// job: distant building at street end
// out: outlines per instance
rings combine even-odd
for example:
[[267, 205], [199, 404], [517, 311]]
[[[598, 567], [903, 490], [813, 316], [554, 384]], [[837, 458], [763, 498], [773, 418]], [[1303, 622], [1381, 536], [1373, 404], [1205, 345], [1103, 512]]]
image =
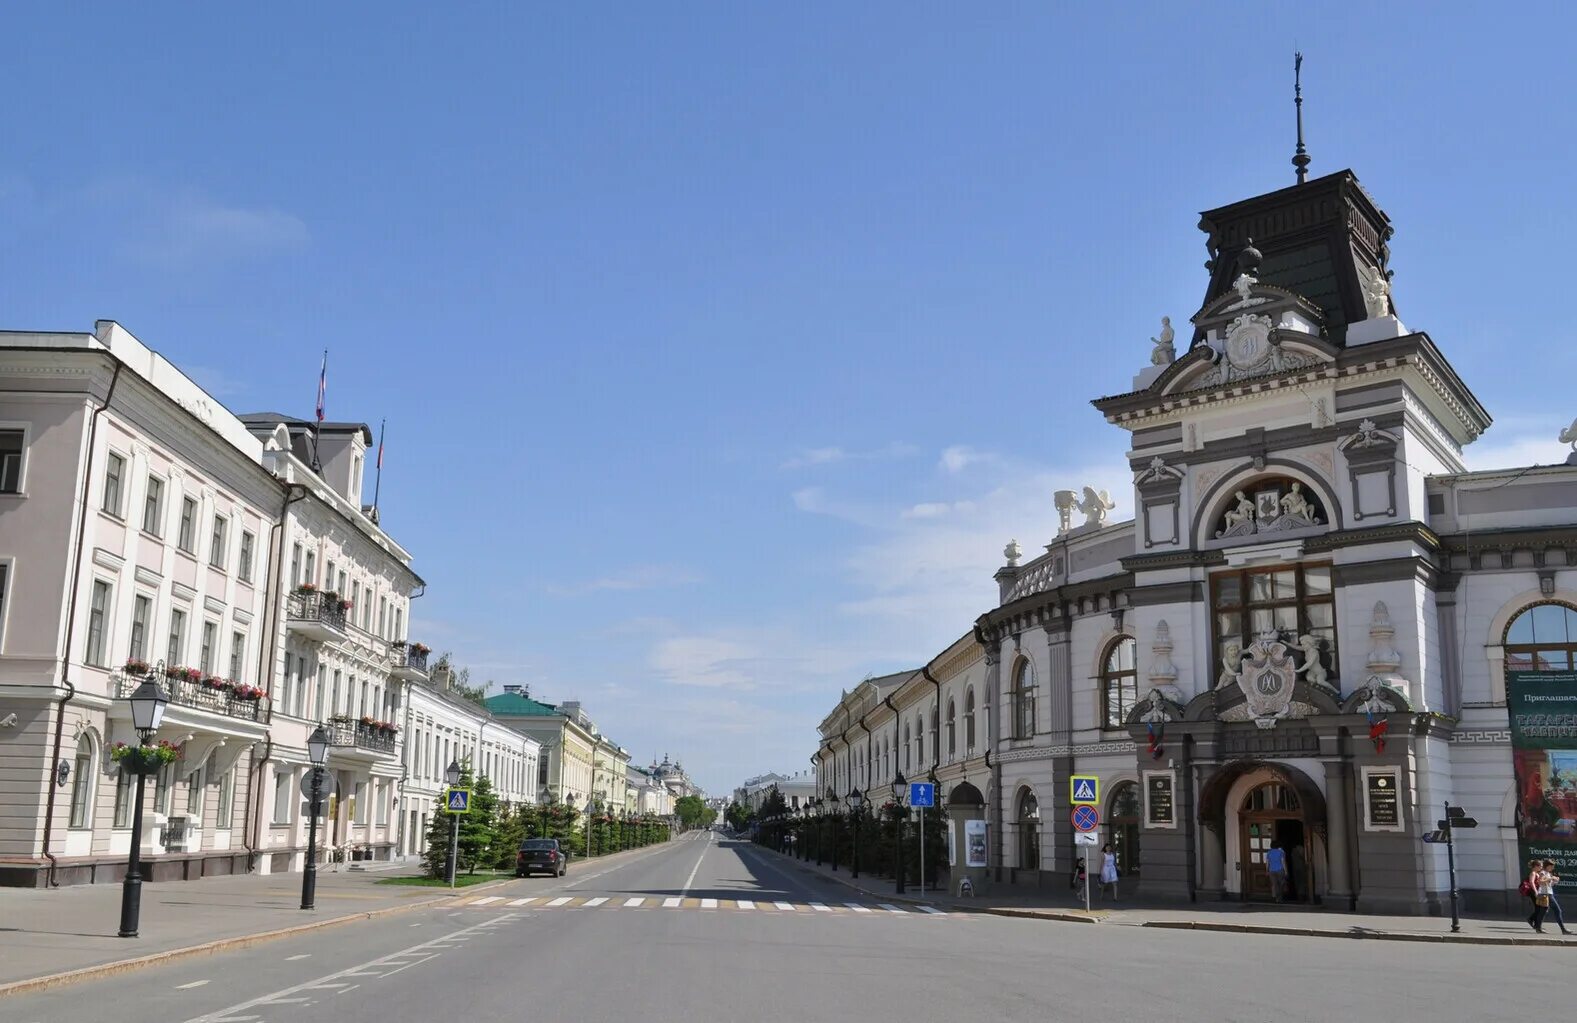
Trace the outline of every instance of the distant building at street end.
[[790, 810], [797, 810], [808, 804], [809, 799], [816, 795], [816, 779], [812, 773], [803, 771], [788, 775], [769, 773], [752, 777], [733, 790], [733, 802], [757, 812], [775, 786], [780, 792]]

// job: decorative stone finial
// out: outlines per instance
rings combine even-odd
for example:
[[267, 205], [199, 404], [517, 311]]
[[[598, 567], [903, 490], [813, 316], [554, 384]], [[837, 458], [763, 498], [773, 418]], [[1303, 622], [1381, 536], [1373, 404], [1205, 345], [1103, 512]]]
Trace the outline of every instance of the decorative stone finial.
[[1073, 511], [1078, 507], [1075, 492], [1071, 490], [1057, 490], [1054, 494], [1054, 503], [1058, 512], [1059, 520], [1058, 535], [1066, 534], [1071, 529], [1071, 520]]
[[1255, 278], [1263, 259], [1263, 253], [1254, 246], [1252, 238], [1248, 238], [1243, 249], [1240, 250], [1236, 258], [1236, 264], [1240, 274]]
[[1163, 691], [1163, 694], [1177, 700], [1181, 694], [1176, 693], [1175, 684], [1180, 672], [1170, 656], [1174, 646], [1168, 623], [1163, 619], [1157, 623], [1151, 645], [1153, 659], [1147, 675], [1152, 687]]
[[1400, 652], [1395, 649], [1393, 641], [1395, 630], [1384, 601], [1377, 601], [1373, 609], [1369, 630], [1371, 647], [1366, 663], [1369, 674], [1384, 678], [1396, 673], [1400, 667], [1402, 658]]
[[1016, 539], [1011, 539], [1005, 547], [1003, 553], [1008, 567], [1017, 567], [1022, 554], [1022, 550]]

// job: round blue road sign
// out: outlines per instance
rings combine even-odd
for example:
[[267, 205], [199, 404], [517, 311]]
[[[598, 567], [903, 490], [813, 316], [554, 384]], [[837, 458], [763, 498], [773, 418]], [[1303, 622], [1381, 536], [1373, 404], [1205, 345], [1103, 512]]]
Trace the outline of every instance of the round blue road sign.
[[1077, 831], [1084, 832], [1094, 831], [1098, 827], [1100, 819], [1098, 810], [1094, 806], [1086, 805], [1078, 805], [1072, 812], [1072, 824]]

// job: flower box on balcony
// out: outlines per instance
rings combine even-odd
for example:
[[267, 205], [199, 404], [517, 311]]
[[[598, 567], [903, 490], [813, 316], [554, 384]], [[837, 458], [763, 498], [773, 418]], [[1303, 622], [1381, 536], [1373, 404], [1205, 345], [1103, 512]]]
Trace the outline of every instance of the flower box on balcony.
[[296, 586], [294, 592], [298, 594], [309, 594], [316, 593], [318, 589], [315, 583], [305, 582]]
[[430, 654], [431, 648], [421, 643], [415, 643], [410, 646], [411, 652], [420, 656], [424, 656]]
[[220, 693], [227, 693], [233, 691], [233, 684], [227, 679], [217, 676], [208, 676], [201, 679], [200, 684], [204, 689]]
[[123, 673], [128, 676], [143, 678], [149, 675], [152, 669], [148, 662], [134, 658], [127, 661], [122, 668]]
[[238, 700], [252, 702], [260, 700], [264, 694], [262, 688], [240, 683], [234, 683], [231, 687], [232, 696]]
[[200, 669], [182, 666], [165, 668], [165, 677], [173, 681], [195, 683], [200, 682], [204, 676]]

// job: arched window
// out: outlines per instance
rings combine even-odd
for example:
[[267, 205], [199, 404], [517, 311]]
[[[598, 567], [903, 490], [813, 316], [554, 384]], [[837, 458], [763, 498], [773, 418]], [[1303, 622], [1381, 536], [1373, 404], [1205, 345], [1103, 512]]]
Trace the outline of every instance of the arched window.
[[946, 727], [947, 731], [947, 752], [950, 762], [956, 755], [956, 721], [955, 702], [950, 698], [947, 707]]
[[1136, 644], [1132, 637], [1120, 637], [1109, 648], [1103, 667], [1101, 678], [1101, 688], [1104, 710], [1103, 727], [1111, 729], [1122, 728], [1128, 714], [1132, 709], [1137, 699]]
[[1031, 790], [1025, 788], [1020, 791], [1017, 818], [1019, 837], [1020, 868], [1039, 870], [1041, 865], [1040, 850], [1040, 813], [1037, 799]]
[[975, 697], [973, 687], [966, 688], [964, 717], [965, 729], [965, 743], [966, 753], [972, 754], [976, 744], [975, 717]]
[[1505, 638], [1505, 668], [1509, 671], [1568, 671], [1577, 661], [1577, 610], [1563, 604], [1545, 603], [1528, 607], [1509, 623]]
[[910, 726], [905, 725], [903, 743], [904, 767], [906, 771], [911, 771], [913, 762], [911, 755], [912, 732]]
[[78, 739], [73, 767], [70, 806], [69, 827], [76, 829], [89, 828], [93, 785], [93, 745], [91, 737], [85, 734]]
[[937, 708], [933, 706], [930, 712], [930, 740], [933, 758], [940, 760], [939, 719], [939, 713]]
[[1316, 637], [1322, 664], [1331, 680], [1340, 675], [1334, 607], [1332, 567], [1329, 563], [1242, 569], [1212, 574], [1213, 646], [1212, 679], [1227, 670], [1237, 672], [1239, 655], [1262, 634], [1273, 633], [1282, 641], [1293, 645], [1304, 635]]
[[1140, 820], [1142, 811], [1138, 785], [1132, 782], [1125, 782], [1115, 786], [1109, 799], [1108, 812], [1110, 835], [1120, 874], [1137, 876], [1140, 868]]
[[1012, 698], [1014, 738], [1021, 739], [1032, 737], [1036, 731], [1036, 682], [1033, 664], [1027, 659], [1021, 659], [1014, 668]]
[[926, 762], [925, 755], [924, 721], [922, 716], [916, 716], [915, 723], [916, 758], [917, 769], [923, 768]]

